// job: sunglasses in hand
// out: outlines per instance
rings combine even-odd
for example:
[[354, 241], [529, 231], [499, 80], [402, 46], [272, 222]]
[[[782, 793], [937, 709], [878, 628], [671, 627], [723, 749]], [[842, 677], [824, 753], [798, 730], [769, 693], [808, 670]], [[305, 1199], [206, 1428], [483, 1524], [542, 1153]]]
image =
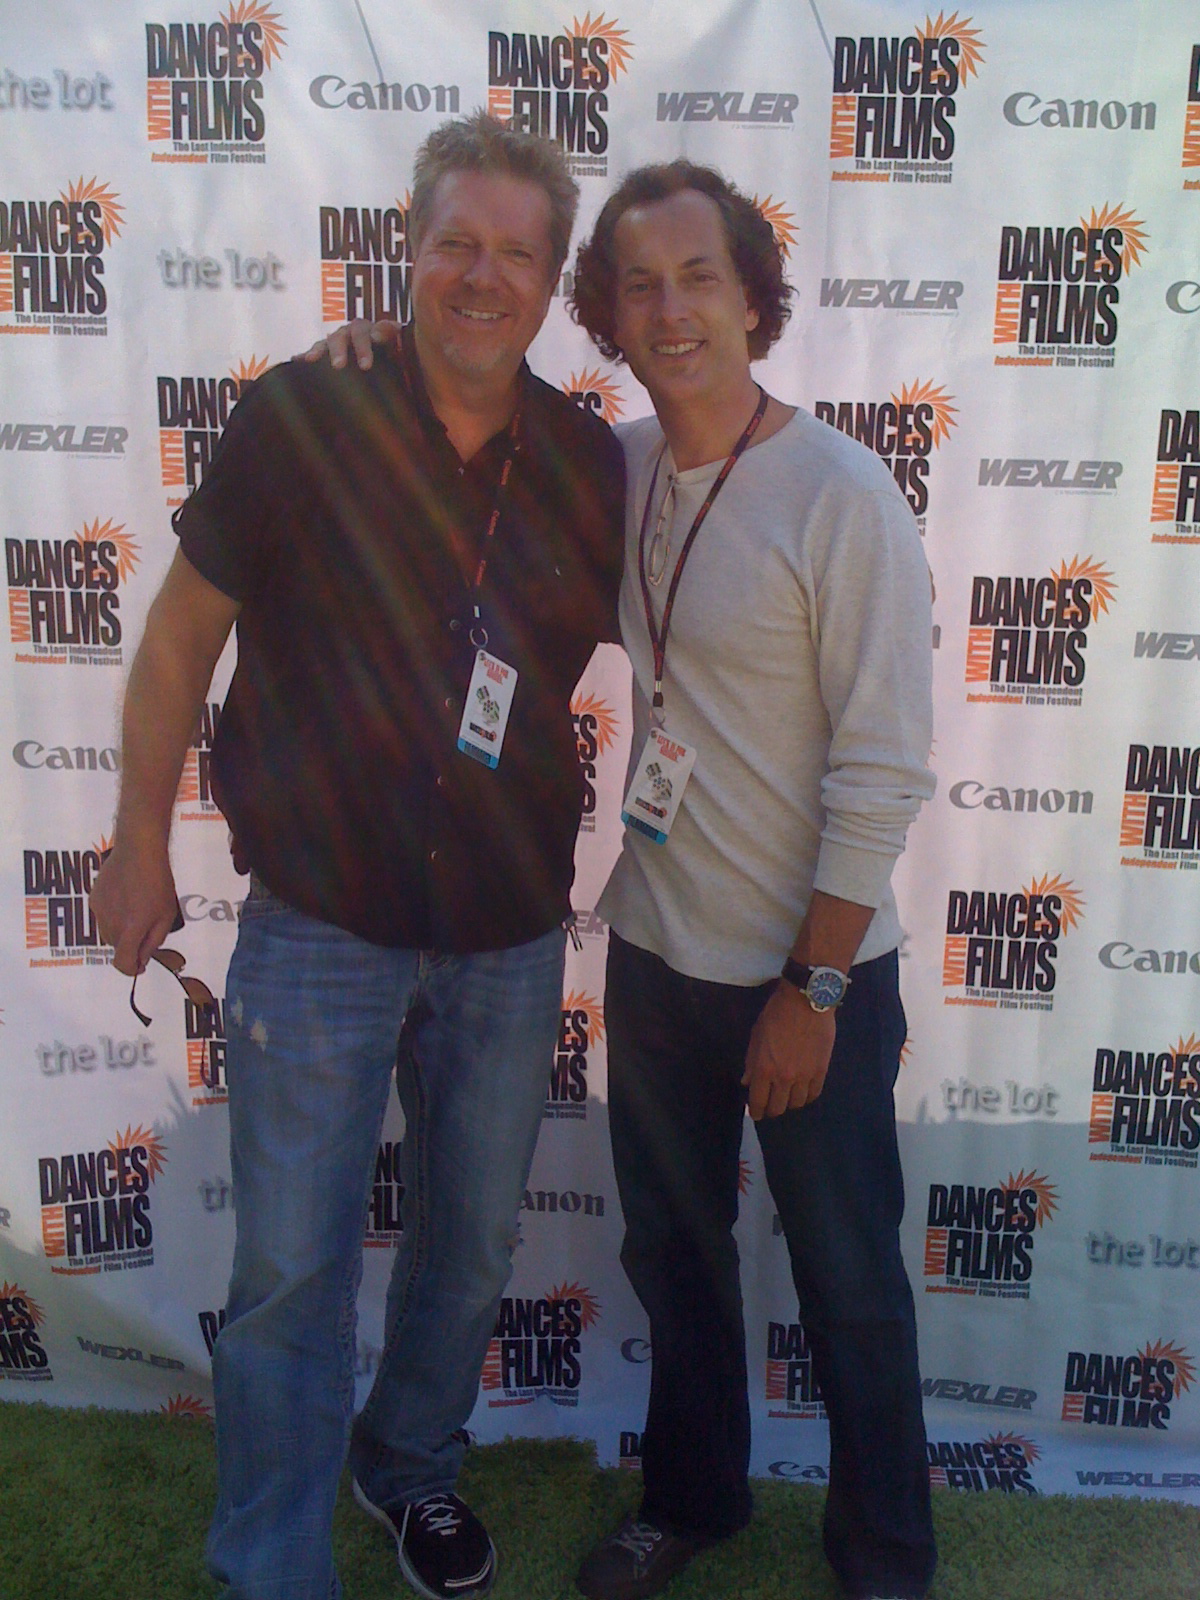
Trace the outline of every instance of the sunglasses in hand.
[[[150, 958], [163, 967], [175, 977], [189, 999], [197, 1006], [214, 1004], [214, 997], [208, 986], [200, 979], [183, 975], [186, 959], [180, 952], [161, 946]], [[136, 998], [138, 975], [134, 975], [130, 996], [130, 1004], [134, 1014], [144, 1027], [150, 1027], [152, 1019], [137, 1007]], [[176, 917], [171, 929], [172, 933], [179, 931], [185, 926], [181, 907], [177, 906]]]

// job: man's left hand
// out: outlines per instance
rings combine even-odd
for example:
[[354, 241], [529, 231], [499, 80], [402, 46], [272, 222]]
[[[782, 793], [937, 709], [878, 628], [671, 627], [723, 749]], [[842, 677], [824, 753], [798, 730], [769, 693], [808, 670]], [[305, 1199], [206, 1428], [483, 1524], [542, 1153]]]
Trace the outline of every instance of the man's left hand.
[[836, 1012], [814, 1012], [807, 999], [788, 982], [780, 982], [759, 1017], [751, 1036], [742, 1083], [748, 1087], [748, 1106], [753, 1120], [776, 1116], [816, 1101], [823, 1087], [836, 1034]]

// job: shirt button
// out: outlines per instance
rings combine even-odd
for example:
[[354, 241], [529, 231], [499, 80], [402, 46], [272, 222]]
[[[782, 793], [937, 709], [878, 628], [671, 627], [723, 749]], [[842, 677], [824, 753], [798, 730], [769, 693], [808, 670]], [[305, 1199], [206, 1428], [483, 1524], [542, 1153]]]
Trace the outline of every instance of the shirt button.
[[429, 853], [429, 858], [430, 862], [435, 862], [438, 858], [439, 853], [437, 849], [432, 849]]
[[461, 627], [461, 622], [456, 618], [450, 620], [449, 627], [450, 631], [455, 632], [459, 631]]
[[444, 701], [444, 705], [447, 710], [452, 710], [454, 703], [452, 697], [447, 696]]
[[440, 789], [445, 789], [445, 780], [442, 775], [438, 775], [436, 779], [436, 786]]

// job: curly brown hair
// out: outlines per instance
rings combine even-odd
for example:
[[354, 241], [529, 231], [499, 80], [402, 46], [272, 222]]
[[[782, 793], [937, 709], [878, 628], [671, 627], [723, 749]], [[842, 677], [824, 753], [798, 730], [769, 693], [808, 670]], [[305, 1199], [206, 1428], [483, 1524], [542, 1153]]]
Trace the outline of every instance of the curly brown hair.
[[614, 335], [616, 290], [615, 229], [626, 211], [636, 206], [652, 204], [689, 189], [711, 198], [720, 212], [733, 265], [751, 308], [758, 313], [758, 325], [746, 335], [750, 360], [762, 359], [780, 336], [791, 313], [788, 301], [794, 291], [784, 278], [782, 251], [774, 231], [759, 209], [717, 170], [681, 158], [665, 164], [646, 165], [627, 174], [600, 211], [591, 238], [580, 245], [576, 255], [573, 289], [568, 302], [571, 314], [610, 362], [624, 360]]

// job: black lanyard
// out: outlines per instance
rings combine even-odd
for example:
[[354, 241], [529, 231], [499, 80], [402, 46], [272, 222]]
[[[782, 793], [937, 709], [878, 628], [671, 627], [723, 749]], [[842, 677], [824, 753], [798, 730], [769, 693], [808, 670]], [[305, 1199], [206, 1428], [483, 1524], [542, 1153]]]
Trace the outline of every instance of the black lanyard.
[[660, 627], [655, 624], [645, 564], [645, 545], [649, 514], [663, 454], [656, 461], [641, 520], [639, 536], [639, 570], [646, 620], [653, 652], [655, 684], [652, 705], [657, 710], [664, 705], [662, 689], [665, 666], [667, 639], [673, 606], [683, 570], [698, 532], [725, 482], [757, 431], [767, 408], [768, 396], [759, 385], [759, 400], [754, 413], [729, 455], [696, 514], [677, 561], [669, 588]]

